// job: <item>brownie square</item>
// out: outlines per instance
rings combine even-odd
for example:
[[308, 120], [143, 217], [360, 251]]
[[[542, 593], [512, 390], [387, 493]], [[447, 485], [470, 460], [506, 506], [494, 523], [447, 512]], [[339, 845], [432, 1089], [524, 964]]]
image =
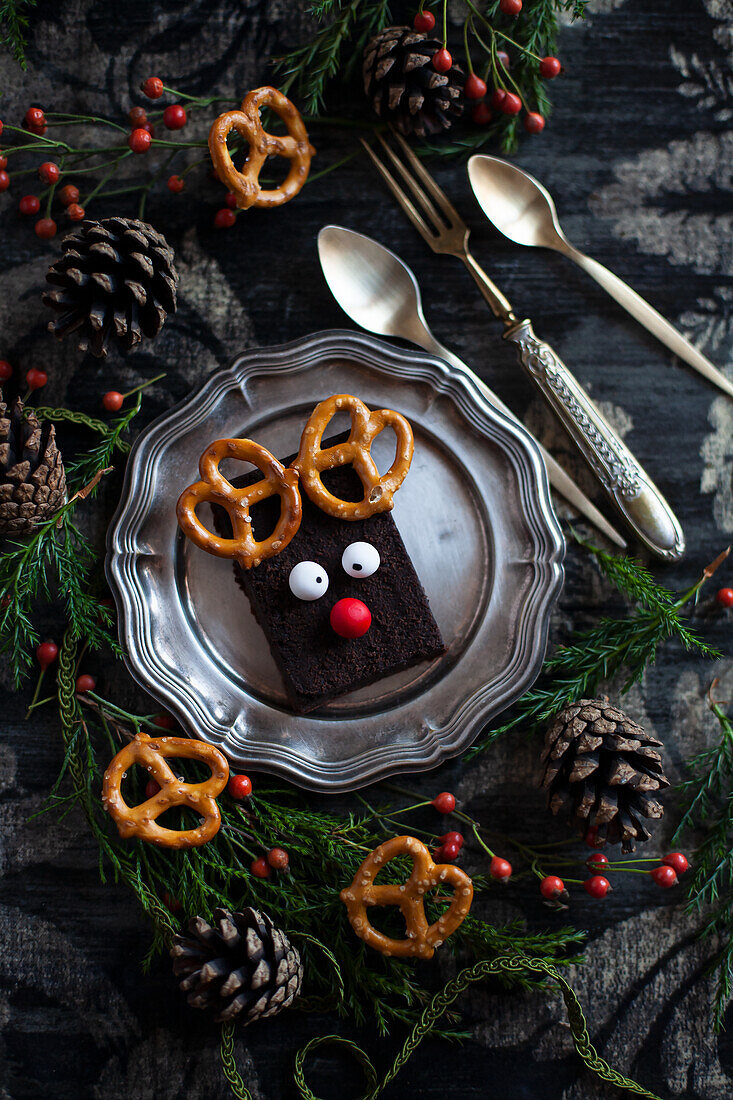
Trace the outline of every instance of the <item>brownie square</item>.
[[[390, 512], [351, 522], [329, 516], [316, 507], [302, 491], [302, 525], [285, 550], [248, 571], [235, 564], [235, 574], [267, 639], [282, 676], [287, 694], [295, 712], [307, 713], [330, 700], [444, 653], [445, 647], [422, 586]], [[328, 617], [335, 602], [344, 597], [360, 598], [369, 608], [373, 619], [369, 631], [358, 639], [345, 639], [334, 633]], [[301, 601], [292, 594], [287, 580], [293, 567], [302, 560], [315, 561], [326, 571], [330, 582], [326, 594], [315, 601]], [[380, 566], [372, 576], [362, 579], [349, 577], [341, 565], [342, 554], [349, 544], [360, 541], [371, 543], [380, 552]], [[350, 465], [327, 472], [322, 479], [331, 492], [345, 500], [360, 500], [363, 494], [360, 481]], [[252, 508], [253, 531], [258, 541], [267, 537], [274, 528], [279, 513], [280, 499], [274, 496]], [[220, 533], [230, 534], [228, 516], [216, 508], [215, 524]], [[232, 483], [239, 486], [259, 480], [260, 473], [239, 477]], [[324, 448], [343, 440], [345, 435], [324, 441]], [[282, 460], [286, 466], [295, 456]]]

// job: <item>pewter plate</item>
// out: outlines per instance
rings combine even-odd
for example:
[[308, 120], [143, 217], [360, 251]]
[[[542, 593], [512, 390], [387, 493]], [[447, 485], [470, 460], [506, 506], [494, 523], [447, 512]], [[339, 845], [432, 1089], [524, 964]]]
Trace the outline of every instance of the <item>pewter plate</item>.
[[[551, 504], [546, 473], [538, 448], [527, 432], [488, 404], [468, 374], [424, 353], [401, 350], [365, 334], [332, 330], [281, 346], [248, 352], [143, 431], [132, 450], [119, 507], [108, 534], [107, 573], [118, 607], [121, 637], [132, 676], [175, 715], [189, 733], [221, 747], [236, 768], [267, 770], [308, 788], [332, 792], [349, 790], [395, 773], [428, 769], [467, 749], [485, 723], [525, 691], [537, 675], [545, 652], [550, 611], [562, 585], [564, 541]], [[187, 541], [176, 526], [175, 503], [182, 488], [197, 478], [198, 457], [214, 438], [251, 436], [278, 456], [296, 451], [302, 427], [316, 402], [337, 392], [355, 393], [372, 408], [391, 407], [408, 417], [416, 437], [411, 473], [395, 497], [394, 517], [425, 589], [448, 650], [445, 655], [344, 697], [305, 717], [291, 711], [266, 641], [234, 579], [231, 562], [210, 556]], [[390, 431], [375, 440], [374, 453], [379, 469], [387, 469], [394, 449]], [[334, 432], [347, 425], [335, 418]]]

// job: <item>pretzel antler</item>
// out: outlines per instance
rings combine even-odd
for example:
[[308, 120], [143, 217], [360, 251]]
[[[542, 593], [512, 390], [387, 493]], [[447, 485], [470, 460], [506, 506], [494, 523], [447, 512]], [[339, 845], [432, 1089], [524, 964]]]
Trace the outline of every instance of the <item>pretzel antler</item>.
[[[400, 487], [410, 468], [414, 447], [412, 429], [405, 418], [393, 410], [370, 411], [364, 403], [352, 395], [342, 394], [330, 397], [317, 405], [302, 434], [299, 453], [293, 465], [299, 471], [306, 493], [321, 510], [338, 518], [353, 521], [393, 509], [393, 493]], [[327, 490], [321, 478], [323, 472], [351, 462], [363, 485], [364, 495], [361, 503], [340, 500]], [[381, 476], [371, 455], [373, 440], [387, 427], [392, 427], [397, 437], [395, 460], [387, 473]], [[341, 409], [347, 410], [351, 417], [351, 430], [348, 441], [325, 449], [321, 447], [324, 432], [334, 415]]]
[[[290, 542], [299, 528], [302, 515], [297, 473], [292, 468], [286, 468], [265, 448], [249, 439], [221, 439], [211, 444], [201, 457], [199, 465], [201, 479], [184, 490], [177, 503], [177, 516], [181, 530], [199, 547], [216, 556], [235, 559], [242, 568], [249, 568], [276, 554]], [[276, 494], [281, 497], [281, 513], [274, 530], [267, 539], [258, 542], [254, 537], [250, 512], [251, 506]], [[226, 510], [232, 523], [233, 538], [223, 538], [209, 531], [194, 514], [197, 505], [204, 502], [220, 505]], [[219, 465], [226, 457], [248, 462], [256, 466], [264, 476], [263, 480], [237, 490], [219, 470]]]

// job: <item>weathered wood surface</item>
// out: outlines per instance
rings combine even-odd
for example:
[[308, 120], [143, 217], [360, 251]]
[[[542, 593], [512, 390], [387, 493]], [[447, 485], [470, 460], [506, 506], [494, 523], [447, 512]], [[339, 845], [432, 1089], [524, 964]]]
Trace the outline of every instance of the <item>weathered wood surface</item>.
[[[731, 363], [730, 73], [733, 15], [730, 0], [592, 0], [586, 23], [563, 31], [560, 51], [568, 73], [552, 87], [557, 108], [543, 137], [524, 140], [518, 159], [554, 193], [568, 236], [627, 280], [721, 364]], [[28, 819], [44, 799], [60, 765], [59, 739], [50, 712], [24, 723], [26, 697], [11, 697], [5, 676], [0, 771], [0, 1097], [210, 1099], [229, 1095], [218, 1066], [217, 1033], [174, 992], [165, 960], [148, 978], [139, 972], [149, 933], [127, 892], [99, 882], [94, 848], [81, 817]], [[101, 366], [51, 342], [39, 296], [43, 275], [59, 243], [42, 244], [16, 215], [17, 188], [1, 199], [0, 354], [24, 369], [42, 365], [51, 374], [44, 401], [97, 410], [100, 393], [111, 387], [125, 390], [163, 368], [169, 375], [145, 402], [148, 417], [160, 412], [243, 348], [283, 341], [344, 321], [319, 275], [314, 240], [318, 227], [331, 220], [372, 233], [394, 247], [418, 273], [435, 334], [481, 372], [552, 448], [584, 478], [567, 445], [519, 371], [463, 269], [428, 252], [361, 159], [308, 187], [297, 201], [276, 214], [251, 212], [228, 234], [210, 228], [219, 190], [200, 176], [179, 199], [162, 190], [152, 196], [147, 214], [179, 251], [182, 308], [154, 344], [127, 360], [115, 354]], [[687, 532], [686, 561], [659, 574], [681, 588], [729, 541], [733, 528], [733, 406], [647, 336], [591, 282], [559, 257], [522, 251], [504, 242], [481, 220], [460, 164], [436, 170], [473, 228], [476, 254], [587, 385], [674, 505]], [[265, 57], [293, 38], [305, 4], [134, 0], [114, 5], [95, 0], [41, 1], [35, 14], [27, 74], [1, 57], [2, 117], [19, 119], [31, 100], [59, 110], [126, 111], [139, 80], [155, 72], [188, 92], [245, 90], [262, 80]], [[569, 917], [590, 932], [589, 964], [574, 976], [601, 1054], [663, 1096], [718, 1100], [733, 1092], [733, 1049], [707, 1023], [706, 949], [693, 941], [694, 924], [672, 897], [631, 876], [602, 904], [577, 898]], [[586, 1100], [609, 1095], [578, 1066], [558, 1000], [479, 991], [463, 999], [472, 1039], [462, 1050], [429, 1043], [392, 1085], [390, 1096]], [[514, 737], [465, 770], [459, 762], [415, 783], [427, 790], [452, 788], [487, 824], [525, 837], [563, 835], [547, 818], [537, 791], [538, 746]], [[669, 771], [678, 777], [680, 761], [715, 735], [703, 698], [712, 670], [670, 647], [625, 704], [630, 713], [667, 742]], [[244, 1033], [238, 1049], [243, 1074], [257, 1100], [292, 1096], [291, 1053], [324, 1022], [293, 1013]], [[583, 554], [572, 549], [553, 639], [592, 621], [602, 608], [620, 609]], [[493, 894], [483, 905], [497, 921], [520, 915], [536, 927], [562, 920], [541, 907], [533, 886]], [[323, 1060], [316, 1076], [323, 1097], [357, 1095], [359, 1085]], [[99, 669], [107, 692], [135, 701], [130, 680]], [[730, 619], [700, 617], [707, 635], [726, 649]], [[318, 141], [320, 166], [336, 156], [343, 136]], [[721, 697], [733, 691], [733, 663], [720, 665]], [[393, 1044], [371, 1043], [378, 1061], [385, 1062]], [[672, 829], [672, 811], [658, 831], [660, 847]], [[105, 489], [110, 512], [119, 487]]]

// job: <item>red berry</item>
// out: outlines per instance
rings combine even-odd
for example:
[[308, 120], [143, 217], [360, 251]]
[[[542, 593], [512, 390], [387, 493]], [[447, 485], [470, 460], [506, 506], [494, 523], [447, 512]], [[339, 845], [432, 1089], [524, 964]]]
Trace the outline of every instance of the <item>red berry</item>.
[[78, 203], [80, 195], [78, 188], [72, 184], [68, 184], [63, 186], [59, 192], [59, 197], [63, 205], [67, 207], [74, 204]]
[[181, 902], [177, 898], [171, 897], [168, 891], [164, 891], [161, 896], [162, 900], [164, 903], [173, 914], [181, 911], [183, 907]]
[[85, 208], [77, 203], [72, 203], [67, 208], [67, 215], [69, 219], [76, 222], [84, 220], [85, 216]]
[[3, 130], [3, 123], [0, 119], [0, 135], [2, 134]]
[[163, 122], [166, 128], [170, 130], [177, 130], [181, 129], [186, 125], [187, 119], [185, 108], [179, 104], [172, 104], [165, 108], [163, 115]]
[[267, 854], [267, 861], [270, 867], [279, 871], [287, 871], [289, 866], [289, 853], [280, 847], [273, 847]]
[[540, 74], [544, 79], [552, 79], [558, 76], [562, 69], [561, 61], [553, 56], [547, 56], [541, 60], [539, 68]]
[[451, 54], [444, 46], [434, 54], [432, 60], [433, 68], [440, 73], [444, 73], [450, 70], [453, 63]]
[[432, 857], [434, 862], [438, 864], [445, 861], [445, 855], [443, 847], [439, 846], [433, 850]]
[[32, 391], [41, 388], [46, 385], [48, 378], [45, 372], [36, 368], [30, 368], [25, 377], [28, 388]]
[[8, 160], [6, 156], [0, 153], [0, 170], [7, 168]]
[[680, 852], [673, 852], [664, 856], [661, 861], [662, 864], [672, 867], [677, 874], [683, 874], [688, 870], [689, 866], [688, 860], [684, 854]]
[[10, 185], [10, 178], [8, 174], [5, 170], [0, 170], [0, 192], [6, 191]]
[[12, 375], [13, 369], [10, 363], [5, 360], [0, 360], [0, 382], [7, 381]]
[[169, 714], [162, 712], [153, 716], [153, 722], [155, 726], [163, 729], [172, 730], [176, 729], [177, 724], [175, 719]]
[[58, 658], [58, 647], [53, 641], [46, 641], [39, 644], [36, 650], [36, 658], [40, 667], [44, 671]]
[[449, 832], [440, 838], [442, 844], [454, 844], [458, 845], [459, 850], [464, 846], [464, 838], [462, 834], [456, 831]]
[[503, 111], [504, 102], [507, 94], [506, 90], [502, 88], [496, 88], [492, 94], [490, 104], [493, 109], [499, 111]]
[[146, 153], [150, 148], [152, 141], [151, 135], [144, 128], [139, 128], [132, 131], [128, 140], [128, 144], [130, 148], [134, 153], [141, 154]]
[[486, 83], [479, 77], [475, 73], [471, 73], [466, 79], [464, 87], [464, 93], [466, 97], [471, 100], [477, 100], [481, 99], [486, 95], [487, 89]]
[[234, 210], [225, 207], [218, 210], [215, 216], [214, 225], [217, 228], [230, 228], [235, 224], [236, 216]]
[[601, 899], [605, 897], [611, 888], [609, 881], [604, 877], [600, 875], [594, 875], [589, 879], [585, 880], [583, 884], [585, 890], [590, 896], [597, 899]]
[[652, 869], [649, 873], [652, 878], [657, 885], [664, 889], [670, 888], [677, 884], [678, 880], [674, 867], [663, 864]]
[[78, 676], [75, 683], [75, 691], [82, 694], [95, 689], [96, 685], [96, 681], [94, 677], [88, 674], [83, 674]]
[[168, 188], [172, 193], [177, 194], [181, 193], [185, 187], [185, 181], [180, 175], [173, 175], [168, 178], [167, 184]]
[[145, 787], [144, 794], [146, 799], [149, 799], [155, 796], [161, 789], [158, 783], [153, 779], [149, 779]]
[[41, 180], [48, 184], [54, 184], [60, 179], [60, 170], [57, 164], [53, 162], [43, 162], [38, 169], [38, 174]]
[[154, 137], [155, 131], [154, 125], [148, 121], [146, 121], [141, 128], [147, 132], [151, 137]]
[[555, 900], [560, 897], [566, 892], [563, 881], [558, 876], [550, 875], [542, 879], [540, 886], [540, 892], [543, 897], [548, 900]]
[[539, 112], [529, 112], [524, 116], [523, 124], [526, 131], [533, 134], [539, 133], [545, 128], [545, 119]]
[[440, 849], [442, 857], [445, 861], [451, 861], [456, 859], [460, 852], [460, 846], [455, 843], [451, 842], [442, 845]]
[[20, 199], [18, 208], [21, 215], [30, 216], [37, 214], [40, 209], [40, 201], [38, 197], [34, 195], [25, 195]]
[[456, 800], [453, 794], [449, 792], [441, 792], [431, 801], [431, 805], [440, 813], [445, 815], [453, 812], [456, 804]]
[[496, 54], [496, 58], [497, 62], [504, 70], [509, 71], [511, 64], [509, 54], [503, 50], [499, 50]]
[[501, 109], [505, 114], [512, 115], [516, 115], [520, 112], [522, 105], [520, 97], [514, 93], [510, 92], [506, 92]]
[[141, 85], [141, 89], [146, 96], [151, 99], [157, 99], [163, 94], [164, 88], [162, 80], [158, 77], [150, 77]]
[[584, 836], [584, 842], [589, 847], [600, 847], [601, 845], [598, 839], [598, 828], [592, 825], [586, 832]]
[[29, 108], [24, 117], [24, 124], [26, 128], [36, 133], [40, 132], [46, 128], [46, 122], [45, 115], [42, 109], [38, 108]]
[[259, 878], [265, 879], [270, 877], [271, 871], [270, 867], [265, 857], [260, 857], [252, 862], [250, 867], [252, 874]]
[[252, 783], [248, 776], [242, 774], [231, 776], [227, 786], [228, 793], [234, 798], [240, 800], [249, 796], [252, 792]]
[[124, 401], [124, 395], [117, 391], [107, 391], [102, 398], [102, 404], [105, 410], [111, 412], [117, 412], [121, 408]]
[[506, 881], [511, 877], [512, 871], [512, 866], [507, 860], [497, 856], [494, 856], [491, 861], [489, 871], [492, 878], [498, 881]]
[[599, 852], [595, 852], [590, 855], [586, 861], [586, 864], [590, 869], [603, 867], [607, 866], [609, 861], [605, 854]]
[[522, 9], [522, 0], [500, 0], [499, 7], [500, 11], [509, 16], [516, 17]]
[[237, 195], [233, 192], [227, 192], [225, 198], [225, 203], [228, 208], [232, 209], [236, 209]]
[[128, 117], [133, 128], [142, 127], [148, 120], [145, 108], [141, 106], [135, 106], [130, 109]]
[[725, 608], [730, 608], [733, 604], [733, 588], [721, 588], [716, 595], [716, 599], [719, 605]]
[[416, 14], [413, 21], [414, 28], [418, 31], [424, 33], [431, 31], [435, 25], [435, 17], [433, 13], [429, 11], [421, 11]]
[[342, 598], [333, 605], [330, 614], [330, 624], [335, 633], [346, 639], [356, 639], [367, 633], [371, 625], [372, 617], [368, 607], [360, 600], [353, 598]]
[[493, 116], [489, 106], [485, 101], [477, 102], [472, 108], [471, 113], [472, 121], [478, 125], [488, 125], [492, 120]]
[[37, 221], [34, 228], [37, 236], [42, 239], [51, 239], [56, 235], [57, 229], [57, 223], [51, 218], [42, 218]]

